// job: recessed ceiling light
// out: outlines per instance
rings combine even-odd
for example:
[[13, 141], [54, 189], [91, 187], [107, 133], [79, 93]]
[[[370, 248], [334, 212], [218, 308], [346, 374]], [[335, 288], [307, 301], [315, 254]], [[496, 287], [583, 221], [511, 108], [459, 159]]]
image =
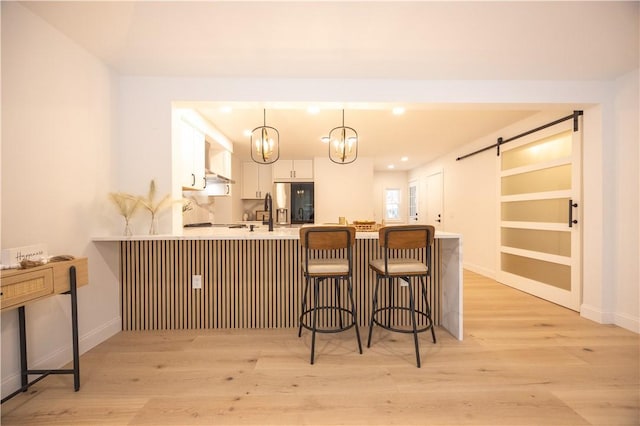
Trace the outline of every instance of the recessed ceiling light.
[[390, 169], [394, 169], [396, 167], [392, 164], [391, 164], [387, 166], [389, 170]]
[[401, 115], [405, 113], [405, 108], [403, 107], [395, 107], [392, 109], [392, 113], [395, 115]]
[[327, 136], [323, 136], [322, 138], [321, 136], [321, 141], [324, 143], [329, 143], [330, 138]]
[[220, 111], [224, 113], [230, 113], [232, 110], [233, 109], [229, 106], [222, 106], [221, 108], [220, 106]]
[[320, 112], [320, 108], [317, 106], [310, 106], [307, 108], [307, 112], [311, 114], [318, 114]]
[[252, 132], [252, 130], [245, 129], [243, 132], [244, 136], [249, 137], [251, 136]]
[[402, 158], [401, 156], [401, 161], [405, 162], [408, 161], [409, 158], [407, 156], [403, 156]]

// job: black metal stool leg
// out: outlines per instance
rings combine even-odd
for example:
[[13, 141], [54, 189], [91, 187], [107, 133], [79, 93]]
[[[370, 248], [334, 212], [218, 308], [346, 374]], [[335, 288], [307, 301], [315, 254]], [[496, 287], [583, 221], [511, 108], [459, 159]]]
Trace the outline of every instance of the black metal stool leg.
[[337, 306], [336, 312], [338, 316], [338, 321], [340, 329], [341, 328], [343, 328], [342, 310], [341, 301], [341, 294], [340, 289], [339, 278], [335, 278], [334, 280], [336, 304], [335, 306]]
[[306, 305], [308, 290], [310, 282], [310, 279], [307, 275], [305, 278], [305, 286], [302, 304], [302, 308], [299, 321], [299, 328], [298, 337], [301, 337], [303, 319], [304, 313], [306, 309]]
[[363, 353], [358, 324], [357, 318], [357, 314], [354, 301], [352, 287], [351, 279], [349, 277], [347, 280], [349, 298], [350, 298], [352, 310], [351, 309], [353, 319], [353, 323], [355, 327], [356, 334], [358, 345], [360, 355]]
[[[388, 307], [393, 307], [394, 305], [394, 280], [391, 276], [387, 278], [388, 301]], [[392, 323], [391, 320], [391, 313], [393, 309], [388, 309], [387, 312], [387, 322], [385, 326], [390, 327]]]
[[318, 301], [319, 284], [317, 277], [314, 280], [314, 301], [312, 317], [312, 338], [311, 353], [310, 364], [314, 364], [315, 341], [316, 337], [317, 323]]
[[376, 283], [373, 296], [373, 301], [370, 321], [369, 324], [369, 329], [367, 347], [370, 347], [372, 335], [374, 324], [374, 319], [377, 307], [378, 297], [378, 293], [380, 280], [380, 276], [376, 274]]
[[415, 301], [411, 282], [408, 279], [409, 283], [408, 287], [409, 291], [409, 300], [411, 317], [413, 332], [415, 346], [417, 367], [420, 368], [421, 366], [418, 337], [416, 316], [415, 311]]
[[426, 286], [424, 278], [421, 276], [419, 276], [422, 288], [422, 292], [425, 304], [425, 310], [430, 325], [433, 343], [436, 343], [436, 339], [433, 320], [430, 305], [428, 300]]

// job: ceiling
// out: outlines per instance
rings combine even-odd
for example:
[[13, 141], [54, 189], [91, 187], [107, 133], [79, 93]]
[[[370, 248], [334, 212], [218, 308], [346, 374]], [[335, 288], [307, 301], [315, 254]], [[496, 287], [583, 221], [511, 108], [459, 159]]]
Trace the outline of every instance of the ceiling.
[[[639, 2], [571, 2], [318, 1], [227, 1], [102, 1], [28, 1], [20, 3], [87, 50], [120, 75], [223, 78], [289, 78], [437, 80], [610, 80], [638, 67]], [[360, 155], [374, 157], [378, 171], [394, 163], [399, 170], [414, 167], [532, 114], [543, 107], [516, 105], [445, 105], [401, 104], [407, 112], [399, 116], [390, 113], [395, 104], [350, 104], [348, 99], [335, 99], [336, 103], [319, 105], [320, 113], [310, 115], [306, 109], [311, 103], [278, 104], [267, 98], [261, 104], [236, 102], [227, 103], [201, 103], [194, 106], [236, 145], [236, 154], [248, 156], [248, 139], [242, 132], [262, 124], [263, 108], [267, 108], [267, 124], [280, 130], [283, 159], [326, 155], [327, 147], [318, 140], [341, 123], [341, 108], [345, 109], [345, 124], [356, 129], [360, 137]], [[232, 105], [232, 112], [221, 112], [220, 107]], [[409, 162], [399, 163], [399, 156], [409, 156]]]

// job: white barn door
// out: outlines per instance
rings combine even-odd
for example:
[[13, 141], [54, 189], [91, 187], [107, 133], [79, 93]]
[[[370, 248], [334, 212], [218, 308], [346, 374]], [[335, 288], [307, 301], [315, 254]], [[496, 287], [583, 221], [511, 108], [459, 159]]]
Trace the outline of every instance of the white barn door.
[[574, 310], [579, 310], [581, 299], [581, 229], [580, 215], [581, 206], [581, 132], [574, 132], [569, 123], [565, 125], [515, 141], [501, 147], [502, 152], [498, 160], [500, 181], [499, 190], [499, 226], [498, 281], [550, 301]]

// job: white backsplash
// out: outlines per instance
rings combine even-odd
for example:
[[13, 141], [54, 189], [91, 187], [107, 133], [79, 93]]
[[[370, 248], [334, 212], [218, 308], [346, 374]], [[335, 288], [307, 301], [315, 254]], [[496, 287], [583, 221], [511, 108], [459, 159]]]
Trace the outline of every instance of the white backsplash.
[[184, 191], [183, 196], [188, 202], [189, 210], [183, 211], [183, 224], [185, 225], [199, 223], [215, 223], [215, 197], [212, 197], [201, 191]]
[[252, 221], [256, 220], [256, 211], [260, 211], [264, 210], [264, 200], [242, 200], [243, 213], [246, 212], [248, 216], [248, 220]]

